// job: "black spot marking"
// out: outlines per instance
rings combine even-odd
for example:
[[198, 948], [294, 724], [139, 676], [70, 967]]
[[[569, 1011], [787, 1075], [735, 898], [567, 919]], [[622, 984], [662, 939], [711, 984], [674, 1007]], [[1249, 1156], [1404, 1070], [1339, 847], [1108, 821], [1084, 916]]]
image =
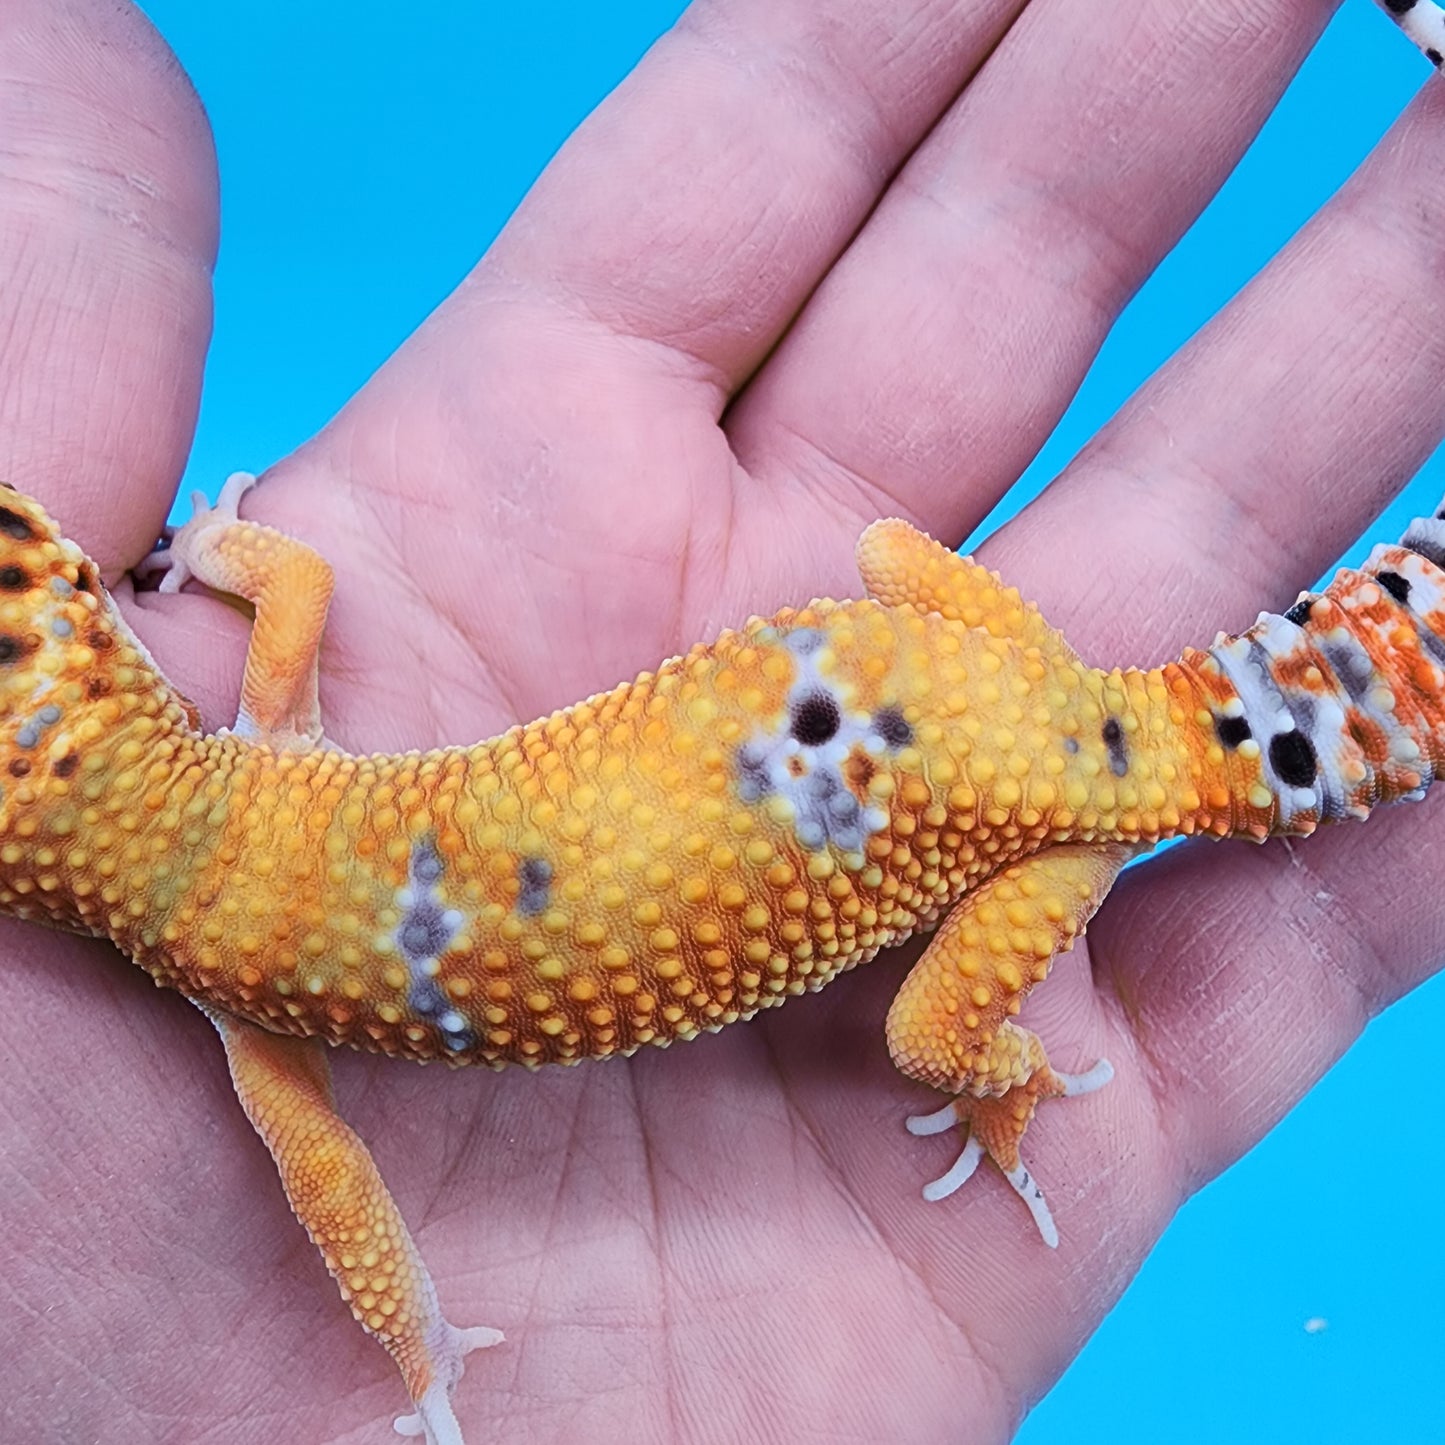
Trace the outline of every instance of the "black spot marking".
[[36, 533], [30, 522], [19, 513], [7, 507], [0, 506], [0, 532], [14, 540], [21, 541], [34, 540]]
[[55, 761], [53, 768], [53, 772], [55, 776], [63, 779], [71, 776], [79, 765], [79, 757], [75, 754], [69, 754]]
[[874, 726], [887, 746], [894, 749], [901, 748], [912, 742], [913, 732], [901, 710], [895, 706], [880, 708], [874, 718]]
[[1215, 733], [1226, 747], [1234, 749], [1252, 736], [1251, 729], [1247, 719], [1242, 716], [1234, 717], [1215, 717]]
[[452, 931], [443, 920], [443, 911], [435, 902], [424, 900], [415, 904], [403, 920], [398, 931], [398, 942], [409, 961], [420, 961], [438, 956], [451, 941]]
[[86, 642], [94, 651], [103, 652], [109, 650], [114, 647], [114, 639], [107, 630], [97, 627], [91, 629], [86, 636]]
[[24, 654], [26, 649], [22, 641], [12, 635], [0, 634], [0, 665], [11, 663]]
[[25, 777], [31, 772], [31, 764], [27, 758], [16, 757], [9, 763], [9, 772], [16, 777]]
[[1407, 604], [1411, 588], [1409, 580], [1397, 572], [1391, 571], [1383, 571], [1376, 574], [1375, 579], [1382, 588], [1402, 606]]
[[78, 570], [74, 585], [77, 591], [88, 592], [94, 592], [96, 583], [96, 577], [92, 569], [88, 566], [81, 566]]
[[97, 675], [93, 675], [86, 681], [86, 694], [91, 699], [96, 699], [108, 695], [111, 691], [111, 684], [107, 678]]
[[1386, 8], [1394, 15], [1402, 15], [1408, 13], [1416, 4], [1418, 0], [1384, 0]]
[[1441, 52], [1432, 47], [1425, 49], [1424, 53], [1431, 63], [1438, 68], [1445, 59]]
[[1308, 621], [1316, 598], [1306, 594], [1282, 614], [1285, 620], [1299, 627], [1304, 627]]
[[0, 568], [0, 590], [13, 591], [24, 591], [30, 586], [30, 578], [23, 568], [17, 565], [11, 564]]
[[1309, 739], [1298, 729], [1276, 735], [1271, 740], [1269, 746], [1270, 763], [1283, 783], [1296, 787], [1309, 787], [1315, 782], [1318, 766], [1315, 751]]
[[1128, 772], [1128, 760], [1122, 727], [1118, 719], [1110, 717], [1102, 726], [1102, 737], [1109, 753], [1111, 771], [1117, 776], [1123, 777]]
[[842, 724], [841, 712], [835, 699], [827, 693], [817, 692], [807, 695], [794, 704], [791, 717], [791, 735], [804, 746], [818, 746], [833, 738]]
[[554, 875], [552, 866], [548, 860], [539, 856], [523, 859], [518, 870], [518, 878], [521, 886], [516, 905], [517, 912], [524, 916], [534, 916], [544, 911], [548, 907], [550, 899], [550, 885]]

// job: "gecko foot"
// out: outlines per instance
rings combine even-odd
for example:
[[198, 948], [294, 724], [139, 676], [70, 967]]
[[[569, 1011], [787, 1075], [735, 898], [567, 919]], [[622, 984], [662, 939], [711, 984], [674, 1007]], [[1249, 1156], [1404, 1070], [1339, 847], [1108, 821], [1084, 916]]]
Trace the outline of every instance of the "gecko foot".
[[948, 1197], [970, 1179], [984, 1157], [990, 1157], [1029, 1210], [1047, 1247], [1057, 1248], [1059, 1234], [1040, 1187], [1020, 1157], [1019, 1144], [1041, 1100], [1085, 1094], [1101, 1088], [1113, 1078], [1113, 1068], [1105, 1059], [1081, 1074], [1061, 1074], [1044, 1065], [1024, 1084], [1018, 1085], [999, 1096], [958, 1096], [933, 1113], [908, 1117], [905, 1127], [917, 1137], [943, 1133], [956, 1124], [966, 1132], [965, 1144], [954, 1164], [946, 1173], [924, 1187], [922, 1196], [931, 1202]]
[[464, 1372], [466, 1355], [476, 1350], [493, 1346], [503, 1341], [502, 1331], [487, 1327], [460, 1329], [444, 1323], [445, 1336], [440, 1344], [434, 1346], [434, 1378], [422, 1395], [414, 1401], [416, 1412], [396, 1418], [394, 1428], [399, 1435], [411, 1438], [423, 1437], [425, 1445], [464, 1445], [462, 1434], [451, 1404], [451, 1394]]
[[245, 472], [235, 472], [225, 481], [214, 505], [199, 491], [192, 493], [192, 518], [178, 528], [167, 528], [159, 545], [133, 568], [134, 576], [143, 580], [160, 574], [159, 591], [167, 593], [179, 592], [184, 584], [196, 574], [192, 565], [195, 542], [201, 533], [214, 526], [237, 521], [240, 500], [257, 482], [256, 475]]

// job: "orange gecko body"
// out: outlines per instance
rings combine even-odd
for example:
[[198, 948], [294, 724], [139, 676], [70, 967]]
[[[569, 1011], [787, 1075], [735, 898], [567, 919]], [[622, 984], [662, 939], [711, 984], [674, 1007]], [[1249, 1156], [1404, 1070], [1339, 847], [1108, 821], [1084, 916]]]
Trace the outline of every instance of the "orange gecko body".
[[964, 1153], [929, 1195], [949, 1193], [988, 1155], [1025, 1199], [1050, 1244], [1058, 1234], [1018, 1148], [1038, 1101], [1104, 1084], [1107, 1064], [1076, 1077], [1051, 1070], [1039, 1039], [1014, 1021], [1024, 997], [1079, 935], [1125, 861], [1164, 836], [1297, 834], [1424, 791], [1445, 762], [1445, 523], [1430, 520], [1285, 614], [1157, 670], [1104, 672], [1088, 667], [1016, 592], [899, 521], [874, 524], [858, 546], [866, 600], [815, 603], [749, 624], [606, 693], [475, 746], [393, 756], [353, 757], [324, 741], [316, 699], [317, 653], [331, 586], [330, 568], [301, 543], [236, 518], [244, 478], [182, 530], [163, 561], [171, 589], [190, 576], [253, 601], [257, 615], [236, 729], [208, 736], [111, 605], [92, 565], [26, 497], [0, 494], [0, 911], [110, 938], [157, 981], [192, 998], [220, 1029], [241, 1101], [275, 1157], [286, 1189], [358, 1319], [394, 1354], [417, 1409], [397, 1427], [441, 1445], [462, 1440], [449, 1398], [467, 1351], [501, 1338], [491, 1329], [455, 1330], [367, 1150], [333, 1109], [323, 1043], [459, 1064], [571, 1063], [713, 1031], [827, 982], [894, 942], [944, 921], [893, 1003], [887, 1040], [901, 1070], [950, 1096], [943, 1111], [910, 1122], [917, 1133], [961, 1125]]

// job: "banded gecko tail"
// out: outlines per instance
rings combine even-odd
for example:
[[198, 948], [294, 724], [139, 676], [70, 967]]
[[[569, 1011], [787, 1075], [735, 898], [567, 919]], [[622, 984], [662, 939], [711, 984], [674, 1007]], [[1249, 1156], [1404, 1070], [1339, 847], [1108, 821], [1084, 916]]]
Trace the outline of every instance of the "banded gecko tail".
[[1434, 66], [1439, 68], [1445, 60], [1445, 11], [1432, 0], [1375, 0]]
[[1199, 722], [1211, 729], [1231, 802], [1229, 831], [1261, 837], [1271, 834], [1307, 835], [1320, 823], [1363, 818], [1380, 802], [1420, 799], [1433, 781], [1445, 774], [1445, 509], [1412, 523], [1399, 544], [1377, 546], [1360, 569], [1342, 569], [1321, 593], [1304, 592], [1283, 614], [1262, 613], [1252, 628], [1237, 636], [1220, 635], [1208, 650], [1186, 652], [1181, 660], [1205, 705]]

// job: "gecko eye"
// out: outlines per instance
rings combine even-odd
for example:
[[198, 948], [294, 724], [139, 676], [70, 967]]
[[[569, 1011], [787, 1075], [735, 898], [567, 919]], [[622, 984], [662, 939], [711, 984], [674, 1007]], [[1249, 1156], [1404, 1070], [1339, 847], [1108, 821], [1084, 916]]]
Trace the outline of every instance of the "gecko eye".
[[0, 506], [0, 533], [17, 541], [30, 541], [35, 539], [36, 534], [32, 524], [19, 513], [8, 507]]
[[816, 746], [828, 741], [836, 735], [843, 720], [836, 700], [826, 693], [816, 692], [803, 697], [793, 706], [791, 720], [791, 734], [798, 742], [806, 746]]

